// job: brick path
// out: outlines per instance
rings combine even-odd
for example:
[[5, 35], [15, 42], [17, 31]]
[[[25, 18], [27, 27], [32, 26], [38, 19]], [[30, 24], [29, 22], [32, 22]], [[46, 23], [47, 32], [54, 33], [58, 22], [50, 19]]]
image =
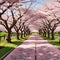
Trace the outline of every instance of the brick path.
[[3, 59], [6, 60], [60, 60], [60, 51], [54, 46], [47, 42], [47, 40], [45, 40], [41, 37], [38, 35], [31, 35], [28, 40], [27, 40], [20, 45], [16, 48], [5, 58]]

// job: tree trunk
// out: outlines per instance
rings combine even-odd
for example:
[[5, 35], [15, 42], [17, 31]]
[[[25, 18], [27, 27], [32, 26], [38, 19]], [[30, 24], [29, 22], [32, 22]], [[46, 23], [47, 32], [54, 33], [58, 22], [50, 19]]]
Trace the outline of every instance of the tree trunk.
[[48, 31], [48, 38], [50, 38], [50, 31]]
[[26, 34], [24, 30], [24, 37], [26, 36], [25, 33]]
[[23, 38], [23, 31], [21, 29], [21, 38]]
[[17, 30], [17, 39], [20, 40], [19, 37], [19, 32]]
[[39, 30], [39, 34], [41, 34], [41, 30]]
[[11, 40], [11, 30], [8, 30], [8, 32], [7, 39], [6, 39], [8, 43], [12, 43]]
[[30, 33], [29, 29], [27, 33], [30, 34]]
[[44, 37], [46, 37], [46, 32], [44, 30]]
[[24, 27], [23, 34], [25, 38], [25, 34], [27, 34], [25, 32], [26, 30], [24, 25]]
[[52, 35], [52, 40], [54, 40], [54, 31], [52, 29], [51, 37]]

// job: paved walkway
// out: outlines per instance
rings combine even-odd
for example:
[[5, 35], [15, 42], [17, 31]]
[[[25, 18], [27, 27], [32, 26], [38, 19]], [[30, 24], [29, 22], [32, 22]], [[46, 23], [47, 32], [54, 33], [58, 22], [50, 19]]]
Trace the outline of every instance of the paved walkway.
[[47, 42], [47, 40], [45, 40], [41, 37], [37, 35], [34, 35], [30, 36], [28, 40], [27, 40], [16, 48], [3, 60], [60, 60], [60, 51], [54, 46]]

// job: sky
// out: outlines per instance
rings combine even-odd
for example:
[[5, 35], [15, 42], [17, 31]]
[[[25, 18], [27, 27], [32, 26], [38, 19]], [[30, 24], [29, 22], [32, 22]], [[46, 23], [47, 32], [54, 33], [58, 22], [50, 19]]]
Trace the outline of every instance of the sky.
[[[32, 7], [35, 8], [39, 8], [44, 2], [45, 4], [45, 0], [35, 0], [37, 1], [33, 0], [36, 2], [33, 2]], [[28, 7], [31, 3], [26, 3], [25, 5]]]
[[[32, 2], [34, 3], [30, 6], [35, 9], [37, 8], [41, 8], [39, 7], [45, 3], [45, 0], [33, 0], [36, 2]], [[26, 7], [28, 8], [31, 3], [25, 3]], [[8, 15], [11, 15], [10, 10], [6, 11], [10, 14]], [[24, 5], [23, 4], [23, 6], [24, 6]]]
[[36, 3], [36, 4], [35, 8], [39, 8], [44, 2], [45, 4], [45, 0], [37, 0]]

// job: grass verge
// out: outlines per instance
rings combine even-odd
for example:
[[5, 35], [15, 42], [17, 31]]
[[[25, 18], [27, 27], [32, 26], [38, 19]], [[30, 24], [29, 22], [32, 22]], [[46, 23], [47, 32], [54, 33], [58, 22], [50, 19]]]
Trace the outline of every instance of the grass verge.
[[60, 49], [60, 45], [59, 40], [60, 38], [59, 38], [55, 36], [55, 39], [53, 40], [50, 39], [52, 38], [45, 37], [42, 35], [43, 38], [47, 40], [48, 40], [48, 42], [56, 46], [57, 46], [58, 49]]
[[25, 38], [26, 40], [29, 36], [29, 35], [25, 37], [24, 37], [19, 40], [18, 40], [14, 37], [12, 37], [12, 42], [14, 43], [7, 43], [7, 41], [2, 39], [0, 42], [1, 43], [0, 46], [5, 46], [1, 49], [0, 50], [0, 58], [1, 58], [6, 55], [10, 50], [11, 53], [11, 49], [12, 50], [23, 42], [25, 41]]

